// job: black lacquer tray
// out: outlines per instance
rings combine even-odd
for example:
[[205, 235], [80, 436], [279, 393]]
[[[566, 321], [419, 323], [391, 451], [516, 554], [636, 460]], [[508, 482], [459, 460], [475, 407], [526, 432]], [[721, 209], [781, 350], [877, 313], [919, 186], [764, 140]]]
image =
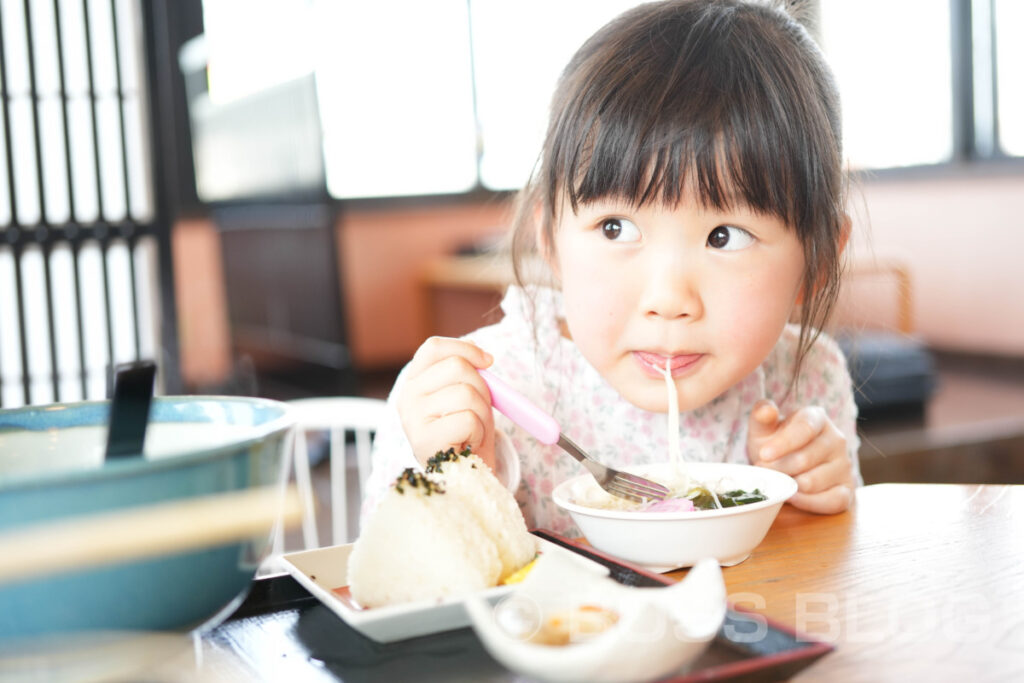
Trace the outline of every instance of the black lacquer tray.
[[[525, 680], [501, 666], [485, 650], [470, 627], [384, 644], [375, 642], [357, 633], [288, 574], [256, 580], [246, 600], [231, 617], [203, 637], [212, 647], [232, 651], [246, 666], [246, 674], [267, 680], [380, 681], [416, 679], [420, 681], [520, 681]], [[796, 633], [793, 629], [746, 610], [730, 608], [722, 628], [705, 653], [686, 671], [664, 680], [674, 683], [714, 680], [745, 681], [775, 681], [789, 678], [832, 650], [832, 646]], [[587, 546], [540, 529], [534, 534], [585, 556], [609, 568], [612, 578], [626, 585], [650, 587], [669, 584], [671, 580], [620, 561]]]

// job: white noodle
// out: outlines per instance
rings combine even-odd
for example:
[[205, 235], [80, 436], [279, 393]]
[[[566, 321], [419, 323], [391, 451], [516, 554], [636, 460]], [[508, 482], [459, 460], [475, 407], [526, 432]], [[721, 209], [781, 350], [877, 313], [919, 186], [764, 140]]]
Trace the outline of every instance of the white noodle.
[[[668, 403], [667, 428], [667, 436], [670, 458], [684, 483], [684, 490], [689, 490], [693, 483], [689, 478], [679, 444], [679, 412], [678, 389], [672, 378], [670, 359], [666, 358], [665, 367], [662, 371], [666, 384]], [[723, 508], [715, 490], [701, 482], [696, 482], [711, 493], [717, 508]]]
[[685, 473], [685, 467], [679, 444], [679, 409], [677, 389], [672, 379], [670, 367], [670, 359], [666, 358], [665, 368], [663, 374], [667, 389], [668, 403], [667, 426], [668, 431], [667, 436], [670, 458], [680, 473]]
[[716, 508], [721, 508], [723, 507], [720, 501], [714, 488], [709, 486], [705, 486], [706, 490], [710, 493], [716, 505]]

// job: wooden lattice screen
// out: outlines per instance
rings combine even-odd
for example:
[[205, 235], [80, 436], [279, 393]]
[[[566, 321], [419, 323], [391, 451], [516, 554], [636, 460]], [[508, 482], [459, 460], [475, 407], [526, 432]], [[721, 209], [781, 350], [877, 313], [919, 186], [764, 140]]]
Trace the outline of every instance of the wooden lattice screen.
[[0, 5], [0, 83], [2, 87], [2, 133], [0, 137], [0, 407], [106, 397], [112, 364], [150, 357], [161, 363], [161, 387], [177, 386], [177, 353], [169, 254], [169, 225], [162, 195], [154, 132], [161, 125], [150, 84], [159, 79], [159, 60], [146, 50], [146, 37], [154, 35], [154, 14], [159, 14], [160, 4], [135, 0], [1, 0]]

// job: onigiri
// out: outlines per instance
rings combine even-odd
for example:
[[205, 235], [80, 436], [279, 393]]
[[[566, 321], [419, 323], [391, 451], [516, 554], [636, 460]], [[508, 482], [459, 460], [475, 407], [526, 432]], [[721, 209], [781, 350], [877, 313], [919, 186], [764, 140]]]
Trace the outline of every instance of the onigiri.
[[529, 533], [515, 499], [498, 481], [480, 458], [467, 450], [459, 455], [450, 449], [429, 459], [427, 474], [407, 468], [384, 495], [356, 541], [348, 560], [348, 581], [352, 597], [363, 607], [375, 607], [422, 600], [454, 598], [492, 587], [533, 559], [536, 553], [536, 540]]
[[456, 498], [467, 513], [474, 516], [496, 546], [502, 564], [501, 581], [532, 560], [536, 553], [536, 541], [526, 528], [524, 519], [516, 501], [480, 458], [468, 450], [458, 453], [451, 449], [433, 456], [428, 462], [426, 471], [439, 476], [448, 495]]

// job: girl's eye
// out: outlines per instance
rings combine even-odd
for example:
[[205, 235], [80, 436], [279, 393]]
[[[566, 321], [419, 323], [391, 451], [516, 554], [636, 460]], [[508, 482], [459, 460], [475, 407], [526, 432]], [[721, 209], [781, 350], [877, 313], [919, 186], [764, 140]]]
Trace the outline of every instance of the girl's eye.
[[747, 230], [733, 226], [719, 226], [712, 230], [707, 239], [707, 244], [714, 249], [730, 251], [743, 249], [753, 244], [755, 239]]
[[637, 241], [642, 237], [639, 228], [629, 220], [618, 218], [611, 218], [603, 221], [600, 226], [601, 233], [608, 241], [633, 242]]

